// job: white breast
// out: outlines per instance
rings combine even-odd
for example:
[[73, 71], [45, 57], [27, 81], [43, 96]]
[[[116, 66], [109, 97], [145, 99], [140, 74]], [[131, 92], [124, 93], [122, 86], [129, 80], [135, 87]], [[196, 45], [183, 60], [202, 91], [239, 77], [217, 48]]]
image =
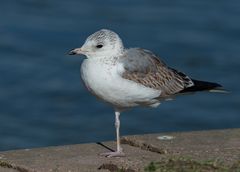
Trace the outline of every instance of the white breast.
[[130, 107], [137, 106], [140, 104], [144, 104], [149, 105], [156, 104], [159, 102], [153, 98], [160, 96], [160, 91], [158, 90], [151, 89], [129, 80], [122, 78], [119, 74], [119, 67], [116, 66], [118, 65], [105, 63], [102, 61], [94, 59], [87, 59], [82, 63], [81, 70], [81, 75], [84, 82], [89, 91], [101, 99], [112, 104], [117, 107]]

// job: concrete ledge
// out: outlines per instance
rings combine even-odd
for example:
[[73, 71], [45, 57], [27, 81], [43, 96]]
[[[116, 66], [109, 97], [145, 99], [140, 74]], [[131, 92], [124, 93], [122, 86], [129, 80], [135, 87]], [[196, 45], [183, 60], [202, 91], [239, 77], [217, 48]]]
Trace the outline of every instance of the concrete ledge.
[[[226, 168], [231, 166], [240, 160], [240, 129], [229, 129], [225, 130], [200, 131], [194, 132], [172, 133], [165, 133], [130, 136], [122, 137], [123, 148], [127, 156], [119, 158], [107, 158], [99, 156], [99, 154], [108, 151], [103, 145], [115, 150], [115, 142], [105, 142], [101, 144], [94, 143], [53, 147], [20, 150], [12, 151], [0, 152], [0, 172], [68, 172], [91, 171], [125, 171], [129, 172], [140, 171], [147, 171], [154, 163], [150, 162], [156, 162], [160, 164], [163, 162], [176, 162], [172, 159], [178, 160], [181, 159], [182, 164], [182, 158], [190, 160], [196, 164], [202, 164], [198, 162], [212, 161], [213, 162], [221, 162]], [[215, 168], [213, 163], [212, 168]], [[214, 171], [211, 168], [210, 171]]]

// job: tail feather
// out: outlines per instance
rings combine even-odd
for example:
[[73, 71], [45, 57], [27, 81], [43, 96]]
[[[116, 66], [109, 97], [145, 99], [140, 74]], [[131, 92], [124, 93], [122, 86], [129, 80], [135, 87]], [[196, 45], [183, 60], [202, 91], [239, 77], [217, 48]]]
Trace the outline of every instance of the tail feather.
[[222, 92], [225, 93], [227, 92], [220, 84], [211, 82], [203, 81], [196, 80], [192, 79], [192, 80], [194, 84], [193, 86], [186, 88], [179, 93], [186, 93], [190, 92], [203, 91], [218, 92]]

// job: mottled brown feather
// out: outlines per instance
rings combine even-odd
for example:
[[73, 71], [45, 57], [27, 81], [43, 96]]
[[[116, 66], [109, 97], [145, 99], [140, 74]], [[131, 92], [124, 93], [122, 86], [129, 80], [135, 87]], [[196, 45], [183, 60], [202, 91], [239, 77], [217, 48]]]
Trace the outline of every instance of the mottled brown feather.
[[129, 49], [126, 54], [122, 56], [120, 60], [123, 64], [125, 70], [122, 74], [123, 78], [136, 82], [150, 88], [156, 89], [162, 91], [160, 97], [170, 96], [179, 92], [184, 89], [193, 85], [193, 83], [189, 77], [182, 73], [174, 69], [170, 68], [154, 54], [150, 51], [138, 48]]

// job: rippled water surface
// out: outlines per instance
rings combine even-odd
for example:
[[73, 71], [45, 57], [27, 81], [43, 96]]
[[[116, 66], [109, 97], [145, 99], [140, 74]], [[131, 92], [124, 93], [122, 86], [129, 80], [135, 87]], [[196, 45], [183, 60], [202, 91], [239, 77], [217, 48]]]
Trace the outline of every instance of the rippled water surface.
[[0, 114], [0, 150], [4, 150], [34, 147], [92, 142], [115, 139], [113, 109], [107, 105], [98, 101], [89, 93], [85, 89], [80, 80], [79, 69], [83, 58], [65, 55], [70, 49], [80, 46], [88, 35], [102, 28], [109, 28], [120, 34], [126, 47], [143, 47], [151, 50], [158, 54], [168, 65], [184, 72], [194, 78], [218, 82], [225, 86], [232, 93], [228, 94], [199, 93], [189, 96], [179, 97], [174, 101], [162, 103], [158, 109], [134, 109], [121, 114], [121, 134], [126, 135], [169, 131], [198, 130], [240, 127], [240, 93], [239, 89], [240, 59], [240, 1], [208, 0], [197, 1], [187, 0], [182, 1], [144, 0], [121, 1], [53, 0], [10, 0], [1, 2], [0, 9]]

